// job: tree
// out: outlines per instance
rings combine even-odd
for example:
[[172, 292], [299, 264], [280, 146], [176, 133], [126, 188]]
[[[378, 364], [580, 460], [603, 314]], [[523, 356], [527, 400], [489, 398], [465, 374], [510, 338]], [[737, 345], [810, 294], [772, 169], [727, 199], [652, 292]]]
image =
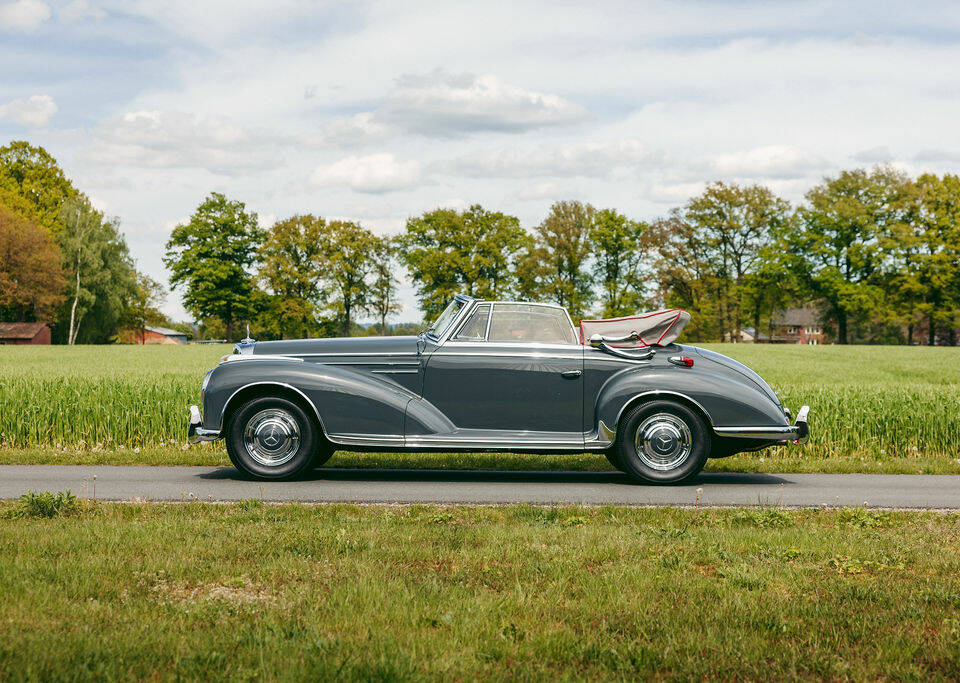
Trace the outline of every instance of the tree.
[[170, 281], [174, 289], [184, 288], [183, 302], [186, 308], [199, 318], [214, 316], [224, 321], [226, 339], [233, 340], [234, 323], [251, 315], [254, 311], [253, 299], [254, 281], [249, 271], [254, 262], [258, 250], [265, 237], [265, 231], [258, 227], [256, 213], [247, 211], [243, 202], [229, 200], [222, 194], [213, 192], [200, 204], [188, 222], [175, 227], [167, 243], [164, 264], [172, 273]]
[[59, 221], [62, 226], [60, 240], [64, 268], [68, 282], [67, 304], [61, 311], [58, 335], [65, 331], [67, 344], [86, 343], [104, 343], [114, 337], [127, 316], [126, 307], [136, 294], [136, 273], [126, 242], [120, 233], [116, 219], [107, 220], [93, 208], [84, 196], [79, 195], [66, 201], [62, 207]]
[[544, 297], [566, 307], [575, 319], [583, 316], [593, 297], [591, 276], [587, 266], [590, 255], [590, 234], [595, 225], [596, 211], [591, 205], [575, 201], [561, 201], [553, 204], [548, 215], [536, 229], [536, 242], [525, 254], [523, 290], [529, 295], [539, 292]]
[[323, 249], [328, 269], [327, 277], [331, 284], [333, 297], [328, 306], [339, 326], [342, 336], [351, 336], [351, 326], [356, 313], [367, 309], [369, 301], [369, 289], [366, 280], [373, 267], [373, 254], [377, 239], [371, 232], [356, 223], [347, 221], [333, 221], [328, 224], [324, 234]]
[[[759, 185], [743, 186], [719, 182], [708, 185], [703, 194], [690, 200], [683, 210], [683, 219], [690, 224], [707, 248], [709, 267], [713, 270], [718, 296], [717, 306], [723, 335], [736, 340], [740, 339], [745, 316], [745, 302], [747, 279], [758, 270], [762, 257], [773, 240], [773, 236], [782, 234], [791, 216], [790, 203], [775, 196], [768, 188]], [[764, 280], [754, 279], [752, 284], [759, 285]]]
[[891, 168], [878, 167], [870, 172], [860, 169], [842, 172], [808, 191], [805, 204], [799, 211], [799, 230], [788, 234], [786, 244], [792, 255], [791, 264], [801, 284], [810, 295], [824, 302], [826, 316], [837, 323], [837, 343], [846, 344], [849, 338], [849, 324], [854, 318], [871, 314], [878, 316], [886, 303], [881, 280], [884, 255], [881, 240], [882, 236], [891, 232], [904, 220], [904, 201], [908, 188], [908, 180], [905, 175]]
[[323, 281], [329, 263], [324, 249], [327, 238], [327, 224], [322, 218], [308, 214], [293, 216], [285, 220], [276, 222], [269, 230], [267, 237], [259, 253], [260, 265], [258, 276], [269, 292], [276, 297], [274, 305], [269, 308], [269, 320], [265, 321], [275, 334], [283, 338], [296, 337], [304, 338], [316, 330], [319, 311], [326, 292]]
[[593, 272], [595, 281], [602, 287], [602, 316], [613, 317], [636, 313], [642, 305], [645, 292], [644, 273], [642, 268], [644, 253], [642, 246], [642, 234], [648, 226], [644, 223], [631, 220], [612, 209], [604, 209], [596, 212], [594, 223], [589, 232], [590, 243], [594, 256]]
[[377, 237], [373, 251], [372, 273], [374, 278], [369, 289], [369, 303], [371, 311], [376, 314], [380, 322], [380, 334], [386, 335], [386, 320], [389, 315], [402, 311], [402, 307], [397, 300], [397, 287], [398, 281], [394, 274], [396, 267], [396, 254], [393, 239]]
[[48, 229], [16, 213], [0, 203], [0, 317], [9, 320], [38, 320], [49, 319], [64, 298], [64, 279], [60, 264], [60, 251], [53, 236]]
[[701, 237], [696, 228], [685, 220], [681, 209], [673, 209], [668, 217], [654, 222], [644, 234], [644, 242], [654, 255], [653, 271], [657, 274], [657, 287], [656, 298], [666, 306], [686, 309], [694, 315], [684, 333], [690, 339], [696, 341], [723, 340], [722, 317], [717, 308], [725, 285], [718, 279], [709, 245]]
[[949, 344], [953, 345], [960, 298], [960, 177], [948, 174], [941, 178], [932, 174], [923, 174], [909, 185], [905, 203], [905, 216], [902, 221], [894, 223], [886, 233], [882, 246], [889, 257], [884, 261], [889, 267], [888, 291], [894, 293], [901, 318], [908, 326], [908, 343], [912, 343], [914, 323], [918, 316], [926, 317], [928, 344], [935, 345], [938, 329], [947, 331]]
[[489, 211], [477, 204], [465, 210], [437, 209], [407, 221], [405, 233], [399, 238], [400, 258], [408, 268], [417, 290], [420, 307], [429, 319], [438, 315], [457, 292], [488, 299], [501, 298], [512, 291], [516, 284], [516, 273], [510, 264], [529, 240], [517, 218], [500, 212]]
[[61, 209], [65, 202], [82, 196], [65, 175], [55, 159], [42, 147], [30, 145], [27, 141], [14, 141], [0, 149], [0, 184], [12, 188], [35, 208], [38, 222], [56, 232], [60, 226]]
[[136, 285], [134, 293], [128, 304], [126, 321], [129, 326], [137, 332], [141, 344], [145, 343], [146, 327], [150, 325], [162, 325], [167, 322], [165, 317], [158, 309], [166, 301], [166, 293], [162, 285], [148, 276], [138, 272], [136, 276]]

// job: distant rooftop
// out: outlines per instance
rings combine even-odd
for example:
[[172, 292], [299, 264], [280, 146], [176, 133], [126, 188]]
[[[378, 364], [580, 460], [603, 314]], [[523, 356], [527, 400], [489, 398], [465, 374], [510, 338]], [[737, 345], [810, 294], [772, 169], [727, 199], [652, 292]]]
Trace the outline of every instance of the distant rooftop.
[[775, 311], [772, 316], [772, 325], [777, 326], [813, 327], [820, 326], [819, 315], [816, 309], [811, 307], [804, 307], [802, 308], [791, 308]]
[[48, 324], [41, 322], [0, 322], [0, 338], [7, 339], [32, 339]]

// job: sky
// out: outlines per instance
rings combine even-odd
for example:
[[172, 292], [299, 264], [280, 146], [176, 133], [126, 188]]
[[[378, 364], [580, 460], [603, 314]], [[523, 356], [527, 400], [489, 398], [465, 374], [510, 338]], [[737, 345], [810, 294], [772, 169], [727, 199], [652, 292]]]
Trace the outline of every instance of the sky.
[[[820, 179], [844, 169], [890, 163], [909, 173], [959, 171], [960, 154], [960, 4], [952, 2], [619, 2], [406, 0], [390, 2], [339, 2], [207, 0], [0, 0], [0, 145], [19, 138], [44, 146], [99, 209], [119, 220], [139, 269], [168, 285], [161, 257], [170, 232], [213, 190], [243, 201], [266, 225], [299, 212], [357, 221], [379, 234], [398, 233], [408, 218], [441, 206], [460, 208], [475, 203], [518, 216], [528, 230], [540, 222], [554, 200], [577, 199], [647, 220], [664, 215], [715, 180], [763, 184], [795, 203]], [[411, 283], [404, 279], [398, 322], [420, 319]], [[173, 291], [163, 309], [178, 320], [190, 319]]]

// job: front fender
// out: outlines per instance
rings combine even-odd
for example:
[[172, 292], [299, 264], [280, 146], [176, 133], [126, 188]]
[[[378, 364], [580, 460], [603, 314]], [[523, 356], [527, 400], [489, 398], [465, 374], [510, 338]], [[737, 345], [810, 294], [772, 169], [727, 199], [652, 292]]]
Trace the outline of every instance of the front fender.
[[618, 425], [626, 407], [640, 400], [654, 399], [658, 397], [684, 400], [698, 408], [704, 415], [711, 428], [731, 426], [788, 426], [787, 419], [780, 407], [753, 383], [732, 373], [709, 366], [688, 368], [659, 366], [646, 369], [627, 369], [609, 378], [598, 393], [595, 406], [595, 419], [609, 428]]
[[393, 383], [340, 366], [330, 366], [296, 360], [276, 359], [252, 359], [241, 361], [223, 363], [212, 370], [205, 383], [203, 424], [206, 429], [222, 430], [225, 413], [239, 393], [247, 388], [276, 386], [292, 389], [311, 404], [327, 436], [359, 434], [396, 436], [403, 434], [403, 419], [406, 405], [414, 396], [408, 391]]

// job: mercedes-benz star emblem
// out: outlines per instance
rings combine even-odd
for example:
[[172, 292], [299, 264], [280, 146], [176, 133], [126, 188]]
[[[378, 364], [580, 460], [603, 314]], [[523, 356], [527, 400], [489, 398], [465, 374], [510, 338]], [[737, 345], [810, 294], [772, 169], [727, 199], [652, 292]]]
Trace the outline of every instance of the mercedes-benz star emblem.
[[265, 437], [262, 438], [263, 443], [267, 446], [272, 447], [278, 444], [281, 440], [277, 433], [277, 429], [275, 425], [272, 425], [269, 432]]

